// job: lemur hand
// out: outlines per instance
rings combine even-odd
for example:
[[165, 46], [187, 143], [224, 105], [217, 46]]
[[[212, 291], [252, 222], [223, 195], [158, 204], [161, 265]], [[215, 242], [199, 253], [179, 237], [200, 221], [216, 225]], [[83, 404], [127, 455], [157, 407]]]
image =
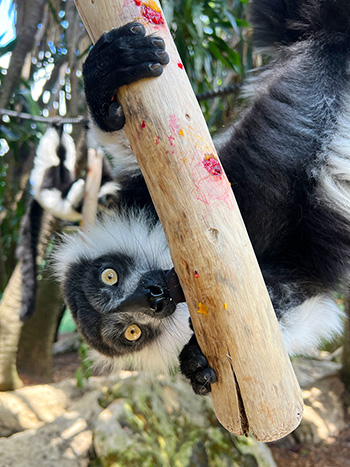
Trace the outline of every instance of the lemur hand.
[[124, 126], [125, 118], [121, 107], [116, 98], [116, 92], [120, 87], [144, 78], [158, 77], [163, 71], [163, 66], [169, 62], [169, 57], [165, 50], [164, 40], [154, 35], [145, 36], [146, 31], [142, 24], [133, 22], [103, 34], [91, 50], [83, 68], [83, 73], [86, 98], [92, 117], [98, 126], [104, 131], [110, 132], [119, 130]]
[[211, 391], [211, 385], [217, 381], [216, 375], [213, 369], [210, 367], [206, 358], [202, 352], [199, 346], [195, 335], [193, 335], [187, 345], [183, 349], [179, 357], [181, 373], [189, 379], [195, 393], [201, 395], [208, 395]]

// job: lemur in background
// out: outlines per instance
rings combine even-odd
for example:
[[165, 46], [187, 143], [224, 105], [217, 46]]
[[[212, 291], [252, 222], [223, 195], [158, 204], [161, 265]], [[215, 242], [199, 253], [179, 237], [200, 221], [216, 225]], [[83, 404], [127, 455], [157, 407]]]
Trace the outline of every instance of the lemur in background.
[[[20, 320], [25, 321], [31, 317], [34, 312], [36, 296], [36, 280], [37, 270], [36, 266], [37, 246], [39, 239], [43, 210], [47, 210], [54, 216], [59, 219], [70, 222], [77, 222], [83, 218], [81, 213], [85, 187], [85, 180], [75, 176], [76, 153], [75, 144], [72, 137], [63, 131], [63, 126], [59, 128], [51, 127], [43, 135], [38, 145], [30, 178], [30, 182], [32, 189], [32, 197], [29, 201], [26, 212], [22, 219], [20, 233], [20, 243], [17, 249], [17, 257], [21, 260], [22, 278], [22, 302], [20, 312]], [[103, 159], [103, 166], [101, 184], [98, 196], [99, 206], [104, 207], [114, 206], [119, 187], [114, 180], [111, 170], [106, 159]]]
[[[238, 122], [228, 129], [217, 142], [218, 153], [237, 200], [269, 291], [289, 355], [299, 354], [342, 331], [342, 314], [332, 299], [332, 293], [348, 283], [350, 267], [350, 3], [346, 0], [252, 0], [251, 11], [255, 45], [272, 56], [271, 62], [254, 84], [254, 96]], [[144, 26], [135, 22], [103, 34], [90, 52], [83, 70], [86, 96], [97, 138], [114, 156], [121, 169], [119, 197], [120, 213], [99, 223], [87, 233], [63, 239], [55, 254], [56, 272], [61, 281], [65, 297], [79, 329], [88, 343], [102, 355], [100, 359], [118, 367], [131, 365], [135, 368], [165, 370], [177, 364], [179, 352], [181, 372], [191, 380], [194, 391], [200, 394], [208, 393], [216, 379], [189, 326], [186, 303], [181, 303], [178, 285], [164, 235], [142, 176], [131, 151], [117, 143], [123, 138], [124, 113], [115, 98], [118, 88], [137, 80], [159, 76], [169, 60], [163, 40], [154, 35], [146, 36]]]

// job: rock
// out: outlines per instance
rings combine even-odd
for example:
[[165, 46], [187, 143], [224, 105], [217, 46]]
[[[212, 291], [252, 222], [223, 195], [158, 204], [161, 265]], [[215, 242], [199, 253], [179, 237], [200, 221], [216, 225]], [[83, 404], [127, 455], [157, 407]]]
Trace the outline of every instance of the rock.
[[314, 384], [318, 381], [328, 376], [334, 375], [339, 373], [341, 369], [341, 365], [333, 361], [321, 360], [309, 359], [301, 357], [292, 359], [292, 364], [296, 375], [301, 388], [310, 387], [310, 385]]
[[9, 436], [14, 433], [30, 428], [35, 428], [53, 420], [64, 412], [67, 407], [76, 388], [66, 383], [63, 385], [40, 385], [24, 387], [10, 392], [0, 392], [0, 436]]
[[[99, 401], [101, 394], [101, 387], [105, 384], [115, 384], [116, 376], [112, 379], [100, 378], [92, 378], [84, 391], [77, 389], [75, 380], [66, 381], [57, 387], [48, 385], [34, 386], [22, 389], [32, 389], [26, 392], [27, 398], [24, 408], [30, 414], [37, 414], [37, 405], [32, 407], [31, 402], [39, 400], [39, 396], [50, 398], [50, 411], [45, 399], [41, 400], [42, 407], [40, 412], [45, 414], [46, 421], [42, 415], [38, 423], [38, 417], [32, 422], [37, 428], [27, 429], [8, 438], [0, 438], [0, 467], [39, 467], [52, 466], [63, 467], [84, 467], [89, 465], [92, 448], [92, 436], [91, 425], [102, 410]], [[17, 416], [19, 407], [17, 390], [6, 394], [16, 398], [14, 406], [15, 410], [13, 418]], [[56, 410], [52, 409], [55, 400], [57, 404]], [[43, 424], [49, 420], [55, 418], [49, 423]], [[23, 430], [23, 419], [21, 425]], [[60, 415], [55, 417], [55, 413]]]
[[89, 454], [92, 444], [92, 433], [85, 419], [77, 412], [68, 412], [56, 418], [55, 421], [37, 429], [31, 429], [14, 435], [9, 438], [0, 438], [0, 451], [1, 467], [51, 467], [55, 466], [60, 467], [87, 467], [89, 463]]
[[73, 352], [78, 350], [81, 342], [79, 334], [76, 332], [72, 332], [70, 333], [64, 334], [58, 341], [54, 343], [52, 348], [53, 354], [53, 355], [57, 355], [65, 353]]
[[194, 395], [188, 384], [181, 379], [152, 378], [140, 375], [129, 377], [121, 383], [117, 383], [113, 389], [105, 392], [101, 402], [106, 408], [97, 418], [93, 429], [94, 449], [103, 467], [111, 466], [115, 461], [121, 466], [153, 465], [162, 466], [176, 465], [198, 467], [212, 465], [238, 465], [242, 467], [276, 467], [270, 452], [267, 446], [259, 443], [252, 438], [236, 438], [219, 425], [213, 411], [210, 398], [203, 398]]
[[304, 415], [301, 423], [297, 430], [293, 433], [293, 438], [300, 443], [316, 443], [322, 441], [326, 441], [331, 437], [335, 436], [346, 426], [344, 414], [343, 399], [345, 389], [343, 384], [338, 375], [334, 375], [322, 379], [307, 388], [303, 389], [304, 404]]
[[346, 425], [343, 405], [345, 388], [340, 378], [340, 373], [341, 365], [332, 361], [301, 358], [297, 358], [292, 361], [300, 386], [301, 384], [304, 401], [304, 413], [300, 426], [291, 434], [276, 443], [291, 447], [290, 446], [296, 443], [301, 444], [310, 444], [328, 440], [332, 437], [337, 435]]
[[[26, 429], [38, 427], [52, 421], [67, 410], [78, 410], [86, 413], [86, 418], [91, 419], [95, 414], [96, 406], [98, 407], [97, 400], [103, 385], [113, 385], [116, 380], [116, 376], [108, 378], [91, 378], [84, 389], [77, 388], [77, 381], [73, 379], [66, 380], [61, 383], [29, 386], [12, 391], [4, 392], [0, 392], [0, 437], [7, 437], [13, 434]], [[76, 407], [73, 405], [77, 403]]]

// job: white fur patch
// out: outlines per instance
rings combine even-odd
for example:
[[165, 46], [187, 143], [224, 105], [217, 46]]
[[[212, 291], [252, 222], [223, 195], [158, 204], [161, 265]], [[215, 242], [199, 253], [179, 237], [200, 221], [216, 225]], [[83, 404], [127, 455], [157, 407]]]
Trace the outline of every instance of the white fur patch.
[[120, 186], [117, 182], [111, 181], [103, 184], [100, 189], [98, 194], [98, 198], [102, 198], [103, 196], [112, 195], [116, 195], [119, 190], [120, 190]]
[[62, 198], [62, 194], [59, 190], [55, 189], [51, 189], [49, 190], [43, 190], [40, 192], [40, 196], [36, 196], [36, 199], [43, 209], [47, 210], [54, 216], [60, 219], [74, 222], [75, 221], [79, 221], [82, 217], [81, 213], [74, 210], [69, 200]]
[[315, 348], [323, 341], [328, 341], [341, 334], [343, 330], [343, 324], [344, 314], [329, 296], [325, 295], [319, 295], [306, 300], [300, 305], [288, 310], [279, 321], [279, 323], [286, 347], [289, 355], [307, 354], [310, 349]]
[[323, 150], [323, 155], [322, 165], [320, 173], [320, 183], [318, 191], [320, 198], [327, 203], [328, 206], [336, 210], [342, 215], [350, 220], [350, 96], [344, 96], [346, 102], [341, 114], [338, 119], [336, 129], [331, 139]]
[[[37, 148], [33, 169], [31, 173], [31, 180], [34, 191], [34, 198], [40, 189], [43, 179], [46, 170], [50, 167], [59, 165], [60, 161], [57, 155], [57, 149], [60, 142], [59, 135], [56, 129], [52, 128], [49, 128], [42, 137]], [[74, 169], [76, 158], [76, 154], [74, 142], [71, 136], [63, 132], [61, 141], [66, 150], [66, 155], [65, 166], [71, 173]]]
[[113, 168], [116, 176], [122, 172], [131, 175], [140, 171], [136, 158], [130, 147], [130, 144], [126, 137], [123, 129], [113, 132], [106, 132], [99, 129], [96, 124], [91, 123], [91, 136], [96, 139], [99, 143], [113, 158]]

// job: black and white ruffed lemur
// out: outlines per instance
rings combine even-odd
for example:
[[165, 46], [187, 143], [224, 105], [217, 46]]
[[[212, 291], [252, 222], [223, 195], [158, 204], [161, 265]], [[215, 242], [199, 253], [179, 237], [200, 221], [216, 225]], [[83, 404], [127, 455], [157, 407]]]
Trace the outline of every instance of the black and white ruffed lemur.
[[[265, 280], [289, 354], [299, 354], [342, 331], [342, 314], [333, 300], [332, 293], [347, 284], [350, 267], [350, 0], [252, 0], [251, 21], [253, 25], [255, 46], [271, 55], [272, 60], [254, 83], [250, 105], [236, 123], [218, 138], [216, 143], [219, 155], [239, 205]], [[104, 34], [90, 52], [83, 69], [86, 97], [98, 140], [113, 154], [120, 168], [119, 213], [100, 222], [88, 232], [64, 239], [55, 256], [57, 276], [61, 279], [65, 298], [86, 341], [101, 354], [100, 362], [107, 361], [116, 367], [131, 366], [148, 370], [165, 370], [177, 364], [179, 353], [181, 371], [190, 379], [196, 393], [207, 394], [216, 376], [202, 353], [188, 322], [188, 309], [173, 290], [177, 286], [166, 241], [142, 176], [132, 153], [123, 143], [124, 113], [114, 96], [119, 87], [137, 80], [159, 76], [169, 60], [163, 41], [155, 35], [147, 36], [141, 23], [131, 23]]]
[[[22, 278], [22, 300], [20, 312], [21, 321], [25, 321], [33, 315], [36, 301], [37, 249], [41, 228], [43, 210], [47, 211], [57, 218], [69, 222], [76, 222], [82, 219], [81, 211], [85, 188], [85, 180], [81, 178], [77, 179], [75, 174], [76, 154], [76, 148], [72, 137], [61, 128], [52, 127], [47, 130], [39, 141], [30, 178], [32, 196], [29, 201], [26, 212], [22, 219], [20, 233], [20, 242], [16, 253], [21, 262]], [[107, 208], [114, 203], [118, 188], [106, 159], [104, 157], [101, 184], [98, 196], [99, 206], [103, 208]]]

